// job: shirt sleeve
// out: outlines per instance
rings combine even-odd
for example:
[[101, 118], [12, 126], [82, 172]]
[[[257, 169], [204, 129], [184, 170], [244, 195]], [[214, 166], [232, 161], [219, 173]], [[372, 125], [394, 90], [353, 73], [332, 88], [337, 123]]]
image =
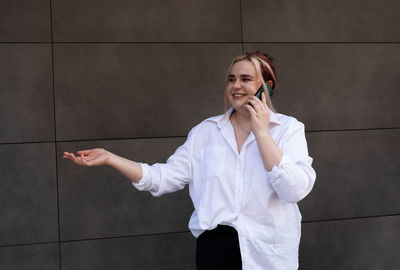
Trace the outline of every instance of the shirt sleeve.
[[267, 175], [273, 188], [278, 195], [281, 201], [289, 203], [296, 203], [305, 197], [311, 190], [314, 184], [316, 178], [316, 174], [313, 168], [311, 167], [313, 159], [308, 154], [307, 144], [305, 136], [304, 125], [296, 120], [296, 123], [292, 124], [284, 138], [281, 149], [283, 155], [279, 164], [273, 167], [271, 171], [267, 171]]
[[193, 129], [189, 134], [185, 143], [176, 150], [174, 154], [170, 156], [165, 164], [161, 163], [150, 165], [146, 163], [139, 163], [142, 169], [143, 175], [139, 182], [137, 183], [132, 182], [133, 186], [142, 191], [149, 191], [152, 195], [157, 197], [161, 195], [183, 189], [191, 178], [191, 161], [193, 138]]

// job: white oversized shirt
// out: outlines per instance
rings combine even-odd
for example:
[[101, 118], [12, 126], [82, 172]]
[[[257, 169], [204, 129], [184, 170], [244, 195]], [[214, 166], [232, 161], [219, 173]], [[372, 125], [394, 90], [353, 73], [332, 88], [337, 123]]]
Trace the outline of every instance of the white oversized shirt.
[[313, 160], [308, 154], [304, 125], [292, 117], [270, 111], [269, 133], [283, 153], [280, 163], [269, 171], [265, 169], [254, 135], [251, 131], [239, 154], [233, 128], [228, 118], [234, 109], [230, 108], [225, 114], [206, 119], [191, 130], [186, 140], [164, 164], [149, 165], [141, 162], [143, 176], [139, 183], [132, 183], [137, 189], [150, 191], [152, 195], [157, 196], [182, 189], [189, 183], [189, 192], [195, 209], [189, 221], [189, 229], [196, 238], [206, 230], [212, 230], [219, 224], [234, 226], [238, 232], [243, 270], [267, 269], [271, 270], [298, 269], [298, 250], [301, 232], [301, 215], [296, 203], [307, 195], [312, 189], [316, 176], [315, 172], [311, 166]]

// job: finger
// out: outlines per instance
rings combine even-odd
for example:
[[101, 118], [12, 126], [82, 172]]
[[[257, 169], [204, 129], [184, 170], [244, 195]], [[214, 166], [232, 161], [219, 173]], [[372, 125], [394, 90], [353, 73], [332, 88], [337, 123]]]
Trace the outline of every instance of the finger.
[[267, 101], [266, 96], [266, 94], [264, 93], [262, 93], [263, 97], [263, 101], [264, 107], [266, 111], [269, 111], [269, 108], [266, 102]]
[[262, 92], [262, 97], [261, 95], [262, 100], [261, 100], [257, 98], [255, 99], [260, 106], [260, 108], [261, 112], [265, 113], [268, 107], [266, 104], [266, 101], [265, 94], [266, 93]]
[[256, 117], [256, 112], [254, 108], [250, 105], [246, 104], [245, 107], [249, 112], [250, 114], [251, 119], [252, 117]]
[[249, 103], [250, 101], [250, 104], [255, 108], [253, 109], [257, 112], [262, 112], [262, 107], [264, 106], [260, 105], [261, 101], [257, 98], [256, 99], [250, 98]]
[[63, 158], [70, 159], [71, 159], [71, 157], [70, 153], [66, 152], [65, 152], [63, 156]]
[[266, 97], [265, 92], [262, 92], [261, 95], [261, 99], [257, 99], [260, 101], [258, 102], [263, 110], [264, 109], [267, 107], [266, 102]]
[[83, 165], [88, 166], [89, 166], [89, 164], [86, 159], [84, 155], [82, 154], [81, 153], [80, 157]]
[[79, 155], [83, 154], [84, 155], [89, 155], [91, 151], [92, 152], [94, 150], [91, 149], [86, 149], [88, 150], [83, 150], [77, 151], [78, 156]]
[[69, 156], [71, 159], [75, 161], [76, 159], [75, 155], [72, 153], [70, 153]]
[[267, 106], [266, 103], [266, 99], [265, 92], [262, 92], [262, 96], [261, 94], [262, 99], [262, 103], [266, 106]]
[[257, 97], [253, 96], [249, 96], [249, 100], [252, 100], [260, 104], [264, 103], [262, 101], [262, 100]]
[[75, 157], [75, 156], [72, 152], [71, 155], [72, 159], [76, 164], [81, 165], [82, 165], [82, 162], [80, 158], [79, 157]]

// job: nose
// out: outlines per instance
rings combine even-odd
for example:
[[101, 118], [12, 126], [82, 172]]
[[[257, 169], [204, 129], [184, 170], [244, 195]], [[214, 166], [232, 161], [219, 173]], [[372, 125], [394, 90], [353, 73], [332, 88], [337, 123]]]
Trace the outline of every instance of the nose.
[[240, 89], [241, 87], [240, 81], [238, 80], [237, 79], [234, 83], [233, 88], [236, 89]]

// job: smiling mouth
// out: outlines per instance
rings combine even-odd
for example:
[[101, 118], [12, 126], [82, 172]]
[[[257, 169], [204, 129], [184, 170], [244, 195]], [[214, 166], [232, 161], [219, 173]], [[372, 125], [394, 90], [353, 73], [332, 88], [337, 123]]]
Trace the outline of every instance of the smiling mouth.
[[233, 97], [241, 97], [246, 96], [246, 94], [233, 94]]

